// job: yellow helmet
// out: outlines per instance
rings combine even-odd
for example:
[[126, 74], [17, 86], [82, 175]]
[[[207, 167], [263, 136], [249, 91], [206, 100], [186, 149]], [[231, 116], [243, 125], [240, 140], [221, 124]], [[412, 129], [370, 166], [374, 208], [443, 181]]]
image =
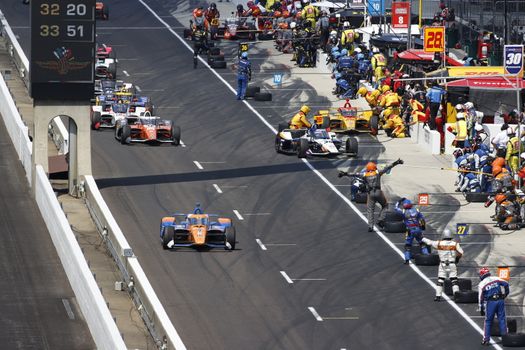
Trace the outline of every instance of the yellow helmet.
[[304, 114], [308, 114], [310, 111], [311, 110], [309, 106], [305, 105], [303, 105], [300, 109], [300, 111], [304, 113]]
[[381, 93], [381, 91], [377, 89], [375, 90], [371, 93], [371, 95], [373, 98], [377, 98]]
[[382, 93], [384, 93], [391, 90], [390, 88], [391, 87], [387, 85], [383, 85], [381, 88]]
[[365, 96], [368, 91], [366, 87], [363, 86], [358, 89], [358, 94], [362, 95], [360, 96]]

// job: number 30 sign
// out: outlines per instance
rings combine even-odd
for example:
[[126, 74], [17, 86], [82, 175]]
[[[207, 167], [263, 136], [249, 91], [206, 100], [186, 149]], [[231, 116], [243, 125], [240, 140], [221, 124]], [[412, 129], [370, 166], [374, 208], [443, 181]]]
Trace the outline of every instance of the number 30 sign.
[[445, 28], [440, 26], [441, 27], [426, 27], [424, 31], [424, 52], [445, 52]]

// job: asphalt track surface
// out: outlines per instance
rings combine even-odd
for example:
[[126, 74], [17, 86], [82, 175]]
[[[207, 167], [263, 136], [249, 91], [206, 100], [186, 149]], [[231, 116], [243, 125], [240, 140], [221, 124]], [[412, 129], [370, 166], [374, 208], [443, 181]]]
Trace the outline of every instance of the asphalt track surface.
[[[98, 40], [116, 47], [119, 62], [120, 78], [133, 82], [155, 101], [159, 115], [180, 124], [185, 147], [133, 145], [123, 146], [116, 142], [111, 131], [93, 132], [93, 170], [104, 197], [131, 244], [167, 312], [186, 345], [192, 349], [426, 349], [444, 346], [448, 349], [473, 349], [478, 347], [482, 336], [446, 303], [432, 303], [433, 289], [409, 267], [403, 265], [400, 256], [374, 233], [367, 233], [366, 225], [356, 213], [297, 157], [276, 154], [273, 147], [274, 136], [244, 103], [235, 100], [234, 94], [203, 65], [193, 71], [191, 52], [136, 0], [107, 1], [111, 8], [110, 21], [98, 23]], [[185, 250], [163, 251], [158, 236], [159, 218], [174, 212], [190, 212], [197, 201], [207, 212], [232, 217], [237, 229], [237, 248], [234, 252]], [[348, 185], [348, 180], [336, 178], [338, 165], [357, 169], [380, 153], [383, 146], [366, 134], [360, 138], [362, 148], [358, 159], [313, 159], [310, 163], [334, 185]], [[274, 126], [297, 107], [287, 109], [288, 100], [307, 87], [297, 80], [294, 91], [274, 94], [274, 102], [250, 102]], [[27, 49], [27, 19], [24, 8], [14, 4], [3, 11], [20, 36], [23, 47]], [[147, 5], [180, 34], [183, 27], [170, 14], [177, 2], [146, 0]], [[310, 104], [323, 104], [327, 100], [308, 90]], [[236, 83], [232, 70], [219, 72], [231, 84]], [[421, 269], [428, 277], [436, 277], [436, 266]], [[475, 315], [475, 304], [461, 308], [469, 315]], [[402, 235], [387, 235], [397, 245], [403, 242]], [[236, 44], [223, 44], [231, 58]], [[474, 246], [469, 252], [482, 255], [484, 247]], [[255, 60], [254, 80], [262, 61]], [[446, 215], [429, 220], [446, 220]], [[263, 251], [256, 238], [266, 247]]]
[[0, 223], [1, 229], [0, 250], [0, 302], [2, 309], [0, 316], [0, 349], [95, 349], [88, 329], [77, 306], [74, 295], [38, 208], [32, 197], [23, 169], [3, 123], [0, 122], [1, 149], [0, 154], [0, 175], [2, 182], [0, 189]]

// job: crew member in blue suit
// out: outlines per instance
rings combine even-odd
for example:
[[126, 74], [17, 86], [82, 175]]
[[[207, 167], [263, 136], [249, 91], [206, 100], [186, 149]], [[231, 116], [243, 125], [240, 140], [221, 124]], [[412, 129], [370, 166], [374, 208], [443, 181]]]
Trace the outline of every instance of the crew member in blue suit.
[[414, 208], [412, 202], [407, 199], [401, 199], [396, 205], [395, 210], [403, 215], [404, 221], [406, 227], [405, 248], [404, 257], [405, 255], [405, 264], [409, 264], [411, 257], [411, 249], [414, 239], [417, 241], [421, 248], [421, 253], [427, 255], [429, 254], [426, 244], [422, 242], [423, 236], [423, 232], [426, 226], [425, 220], [423, 214], [418, 209]]
[[238, 84], [237, 93], [237, 100], [241, 100], [244, 99], [247, 86], [249, 80], [251, 80], [251, 74], [252, 74], [250, 61], [248, 60], [248, 56], [247, 52], [243, 52], [239, 61], [238, 66], [238, 71], [237, 80]]
[[490, 345], [490, 340], [491, 328], [495, 315], [497, 315], [500, 331], [500, 335], [504, 335], [508, 332], [506, 324], [505, 305], [504, 299], [507, 297], [510, 291], [508, 282], [497, 277], [492, 277], [488, 268], [484, 267], [479, 270], [480, 283], [478, 287], [479, 293], [479, 304], [481, 316], [485, 316], [484, 333], [482, 345]]

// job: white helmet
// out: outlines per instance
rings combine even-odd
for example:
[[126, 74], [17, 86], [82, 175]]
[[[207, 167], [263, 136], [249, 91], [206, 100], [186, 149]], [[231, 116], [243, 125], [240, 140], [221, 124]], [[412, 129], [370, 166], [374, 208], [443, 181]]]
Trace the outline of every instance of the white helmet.
[[372, 49], [372, 51], [375, 55], [375, 53], [379, 53], [380, 52], [378, 48], [374, 46]]
[[456, 117], [458, 120], [461, 119], [465, 119], [465, 117], [464, 113], [460, 112], [461, 113], [457, 113]]
[[290, 29], [292, 29], [296, 28], [296, 22], [291, 22], [290, 25]]
[[354, 49], [354, 52], [358, 54], [362, 52], [362, 50], [358, 47]]
[[514, 134], [514, 131], [510, 126], [507, 130], [507, 135], [510, 136]]
[[330, 32], [330, 36], [337, 36], [338, 32], [337, 34], [337, 31], [333, 30]]
[[476, 123], [475, 126], [475, 131], [480, 132], [484, 130], [482, 125], [478, 123]]
[[349, 28], [350, 27], [350, 23], [348, 21], [344, 21], [343, 24], [343, 28]]
[[474, 104], [471, 102], [467, 102], [464, 104], [464, 108], [468, 110], [474, 108]]
[[464, 108], [465, 107], [461, 104], [457, 104], [455, 107], [456, 110], [463, 110]]
[[446, 228], [443, 232], [442, 237], [442, 239], [452, 239], [452, 233], [450, 229]]

